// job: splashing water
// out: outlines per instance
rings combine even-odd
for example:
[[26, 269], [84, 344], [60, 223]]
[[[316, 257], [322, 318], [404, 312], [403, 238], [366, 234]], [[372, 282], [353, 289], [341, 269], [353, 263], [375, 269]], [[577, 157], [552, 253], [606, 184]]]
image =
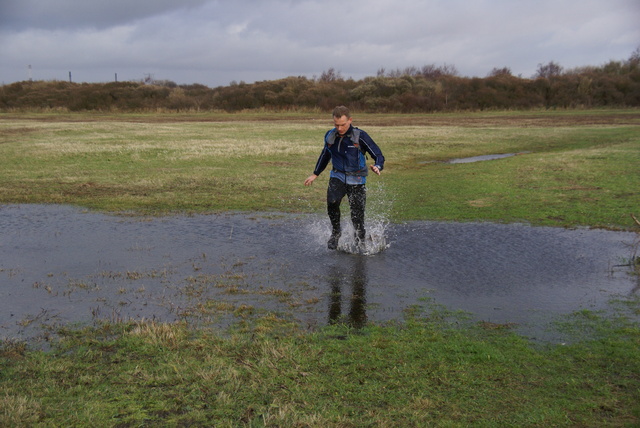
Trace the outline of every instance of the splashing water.
[[369, 255], [373, 255], [385, 250], [389, 247], [386, 237], [386, 233], [388, 221], [376, 220], [365, 222], [366, 234], [364, 242], [359, 242], [355, 237], [355, 231], [350, 223], [344, 230], [338, 246], [337, 250], [352, 254]]
[[[387, 240], [387, 233], [390, 223], [390, 214], [394, 199], [386, 189], [383, 182], [378, 181], [367, 186], [367, 205], [365, 225], [366, 235], [364, 242], [357, 242], [355, 230], [350, 220], [349, 204], [344, 200], [342, 206], [342, 234], [338, 244], [337, 250], [347, 253], [369, 256], [382, 252], [390, 246]], [[317, 244], [326, 247], [331, 231], [328, 219], [318, 220], [310, 224], [310, 232]]]

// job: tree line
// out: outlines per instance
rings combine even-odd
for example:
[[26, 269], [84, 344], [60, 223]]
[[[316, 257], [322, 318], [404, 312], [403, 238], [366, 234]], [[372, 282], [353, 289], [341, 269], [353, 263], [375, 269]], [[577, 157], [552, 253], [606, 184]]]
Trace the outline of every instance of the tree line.
[[71, 111], [225, 111], [232, 112], [254, 109], [281, 110], [301, 109], [330, 110], [336, 105], [348, 105], [362, 112], [399, 112], [408, 113], [467, 110], [565, 108], [640, 107], [640, 47], [626, 60], [610, 62], [601, 66], [590, 66], [567, 70], [554, 61], [539, 65], [535, 75], [529, 78], [514, 76], [508, 67], [495, 68], [485, 77], [462, 77], [452, 65], [430, 65], [392, 70], [379, 69], [376, 75], [358, 80], [342, 78], [341, 73], [332, 68], [313, 78], [289, 77], [277, 80], [251, 83], [233, 82], [227, 86], [212, 88], [200, 84], [178, 85], [171, 81], [154, 81], [98, 83], [75, 83], [60, 81], [26, 81], [0, 86], [0, 111], [41, 110], [55, 109]]

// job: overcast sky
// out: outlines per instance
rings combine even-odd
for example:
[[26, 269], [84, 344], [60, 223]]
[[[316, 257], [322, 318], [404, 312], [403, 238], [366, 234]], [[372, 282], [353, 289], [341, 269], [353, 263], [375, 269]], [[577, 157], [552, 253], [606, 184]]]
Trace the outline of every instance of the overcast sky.
[[107, 82], [111, 81], [140, 80], [149, 75], [158, 80], [170, 80], [180, 84], [200, 83], [212, 87], [243, 81], [248, 83], [294, 76], [316, 77], [332, 67], [344, 77], [358, 79], [375, 75], [379, 69], [393, 70], [434, 64], [455, 66], [460, 75], [484, 77], [494, 68], [509, 67], [514, 75], [531, 78], [539, 65], [554, 61], [566, 69], [582, 66], [604, 64], [611, 60], [626, 60], [640, 44], [640, 0], [235, 0], [0, 0], [0, 85], [25, 80], [68, 80], [70, 71], [74, 82]]

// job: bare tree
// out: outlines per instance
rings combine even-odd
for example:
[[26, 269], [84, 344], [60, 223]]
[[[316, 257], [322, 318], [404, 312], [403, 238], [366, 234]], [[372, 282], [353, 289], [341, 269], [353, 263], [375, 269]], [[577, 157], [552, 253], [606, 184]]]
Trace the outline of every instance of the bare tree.
[[433, 64], [423, 66], [421, 69], [419, 74], [427, 78], [432, 79], [436, 79], [443, 76], [458, 76], [458, 71], [454, 65], [450, 65], [445, 63], [445, 64], [441, 66], [437, 66]]
[[563, 68], [558, 64], [551, 60], [548, 64], [538, 64], [538, 68], [534, 77], [539, 78], [547, 78], [547, 79], [559, 76], [563, 73], [562, 72]]
[[640, 46], [638, 46], [632, 53], [629, 59], [629, 65], [631, 69], [635, 69], [639, 67], [640, 67]]
[[333, 82], [337, 80], [341, 80], [342, 78], [341, 74], [340, 72], [335, 70], [336, 69], [332, 67], [327, 70], [322, 72], [321, 76], [320, 77], [320, 81], [327, 82]]
[[510, 68], [509, 67], [505, 67], [501, 68], [494, 67], [488, 75], [488, 77], [507, 76], [512, 76], [512, 73]]

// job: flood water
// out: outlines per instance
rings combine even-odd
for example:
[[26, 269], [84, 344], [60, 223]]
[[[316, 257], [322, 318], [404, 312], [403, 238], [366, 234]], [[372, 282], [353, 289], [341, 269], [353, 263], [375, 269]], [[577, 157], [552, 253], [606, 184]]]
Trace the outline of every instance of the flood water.
[[498, 154], [484, 155], [472, 157], [452, 159], [446, 162], [448, 163], [454, 164], [480, 162], [483, 161], [503, 159], [506, 158], [523, 154], [530, 153], [528, 152], [522, 152], [520, 153], [514, 153]]
[[0, 339], [41, 337], [61, 325], [83, 325], [97, 320], [153, 319], [161, 321], [187, 320], [225, 325], [242, 315], [261, 316], [271, 313], [297, 320], [309, 329], [333, 322], [346, 322], [358, 327], [371, 322], [402, 321], [406, 308], [435, 303], [451, 310], [468, 311], [473, 319], [496, 323], [515, 323], [521, 333], [533, 338], [542, 337], [548, 324], [560, 315], [583, 309], [595, 310], [606, 309], [611, 299], [638, 295], [638, 279], [623, 265], [633, 253], [638, 234], [598, 230], [553, 228], [476, 223], [411, 222], [404, 224], [369, 225], [372, 234], [384, 234], [384, 250], [368, 256], [327, 250], [328, 222], [324, 216], [276, 214], [228, 214], [148, 218], [112, 216], [59, 205], [4, 205], [0, 209]]

